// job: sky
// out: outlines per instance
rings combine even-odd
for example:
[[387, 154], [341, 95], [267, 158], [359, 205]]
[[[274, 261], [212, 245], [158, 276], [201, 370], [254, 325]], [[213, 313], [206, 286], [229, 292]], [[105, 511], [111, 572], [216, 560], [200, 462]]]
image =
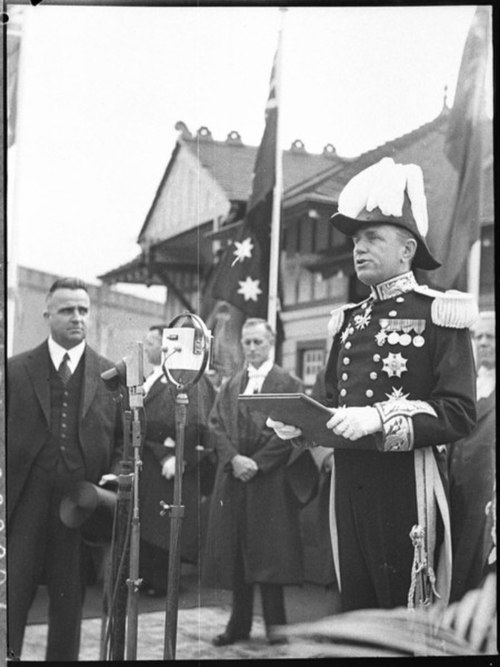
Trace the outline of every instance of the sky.
[[[356, 156], [431, 121], [442, 110], [445, 86], [451, 106], [463, 48], [475, 6], [369, 7], [291, 7], [284, 14], [276, 7], [120, 7], [41, 6], [23, 5], [23, 29], [19, 81], [16, 143], [8, 152], [8, 261], [59, 275], [76, 275], [90, 282], [97, 282], [97, 276], [132, 259], [140, 250], [137, 239], [178, 137], [174, 124], [181, 119], [193, 133], [206, 125], [216, 140], [224, 140], [229, 132], [237, 130], [245, 144], [258, 146], [264, 127], [264, 110], [280, 21], [284, 21], [280, 135], [282, 148], [289, 148], [293, 141], [300, 138], [309, 152], [318, 153], [330, 142], [341, 156]], [[164, 288], [127, 289], [123, 289], [154, 300], [164, 299]]]

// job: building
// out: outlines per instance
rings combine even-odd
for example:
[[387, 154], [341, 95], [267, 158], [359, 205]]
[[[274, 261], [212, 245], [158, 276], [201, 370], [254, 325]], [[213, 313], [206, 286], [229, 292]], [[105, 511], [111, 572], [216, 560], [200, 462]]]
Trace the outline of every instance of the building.
[[[443, 153], [450, 109], [444, 104], [442, 112], [434, 119], [413, 131], [354, 158], [341, 158], [329, 143], [320, 154], [310, 154], [299, 139], [283, 155], [284, 192], [282, 202], [281, 274], [283, 287], [282, 320], [285, 329], [280, 361], [284, 367], [300, 376], [310, 388], [325, 359], [326, 325], [332, 308], [348, 301], [358, 300], [366, 294], [366, 288], [357, 281], [352, 268], [350, 241], [331, 226], [329, 219], [335, 208], [339, 193], [352, 176], [388, 155], [400, 163], [417, 163], [423, 168], [429, 212], [429, 245], [437, 257], [443, 240], [439, 234], [439, 221], [451, 217], [458, 176]], [[233, 307], [214, 302], [209, 292], [210, 279], [222, 250], [243, 220], [251, 186], [252, 174], [257, 148], [244, 145], [238, 132], [230, 132], [224, 141], [215, 140], [205, 126], [193, 136], [183, 122], [176, 124], [179, 136], [139, 235], [140, 254], [131, 262], [112, 270], [100, 277], [105, 283], [129, 282], [166, 285], [168, 289], [166, 309], [167, 320], [185, 310], [199, 314], [213, 331], [216, 341], [214, 358], [224, 373], [239, 363], [238, 340], [242, 317]], [[485, 183], [482, 195], [480, 308], [494, 307], [493, 248], [493, 158], [490, 150], [485, 163]]]

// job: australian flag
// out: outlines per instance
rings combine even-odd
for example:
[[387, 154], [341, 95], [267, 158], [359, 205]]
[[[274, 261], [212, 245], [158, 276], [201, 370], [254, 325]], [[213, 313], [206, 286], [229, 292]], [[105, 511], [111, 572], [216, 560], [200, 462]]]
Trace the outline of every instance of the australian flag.
[[248, 203], [244, 222], [222, 257], [215, 276], [212, 291], [214, 297], [229, 302], [245, 313], [246, 317], [267, 317], [268, 301], [271, 223], [272, 217], [273, 193], [276, 180], [276, 150], [278, 113], [275, 76], [277, 57], [275, 56], [270, 82], [270, 91], [266, 107], [264, 133], [256, 157], [253, 174], [252, 189]]

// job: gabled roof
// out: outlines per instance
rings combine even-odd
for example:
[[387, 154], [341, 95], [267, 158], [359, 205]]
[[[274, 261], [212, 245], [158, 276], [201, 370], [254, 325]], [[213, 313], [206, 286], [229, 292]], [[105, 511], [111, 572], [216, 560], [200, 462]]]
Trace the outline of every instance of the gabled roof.
[[[223, 141], [213, 139], [211, 132], [205, 127], [201, 127], [195, 135], [191, 134], [185, 124], [180, 121], [176, 125], [176, 129], [180, 130], [180, 134], [139, 235], [139, 242], [146, 230], [162, 191], [166, 187], [171, 171], [181, 149], [186, 148], [199, 162], [201, 167], [206, 170], [223, 190], [229, 201], [247, 201], [250, 195], [253, 171], [258, 147], [244, 145], [238, 132], [231, 131]], [[345, 159], [339, 157], [331, 144], [327, 144], [321, 154], [308, 153], [300, 140], [295, 140], [289, 150], [283, 151], [283, 171], [284, 189], [293, 187], [319, 172], [323, 172], [334, 165], [344, 165]]]
[[[221, 187], [225, 190], [229, 199], [235, 201], [241, 200], [246, 201], [250, 196], [253, 171], [258, 148], [244, 145], [239, 134], [235, 131], [230, 132], [224, 141], [214, 140], [208, 128], [204, 127], [200, 128], [195, 136], [191, 135], [183, 123], [179, 123], [175, 126], [183, 130], [179, 141], [191, 150], [203, 167], [210, 171]], [[302, 141], [296, 139], [289, 150], [283, 151], [283, 172], [284, 188], [290, 188], [335, 164], [342, 164], [346, 161], [339, 157], [331, 145], [327, 144], [322, 154], [308, 153]]]

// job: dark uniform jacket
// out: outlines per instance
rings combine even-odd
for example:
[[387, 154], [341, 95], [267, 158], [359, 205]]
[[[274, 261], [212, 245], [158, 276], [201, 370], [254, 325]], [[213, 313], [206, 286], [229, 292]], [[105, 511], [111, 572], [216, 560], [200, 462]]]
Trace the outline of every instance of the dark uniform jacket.
[[[7, 482], [8, 517], [12, 516], [30, 471], [38, 454], [49, 436], [50, 404], [50, 359], [47, 340], [38, 347], [9, 359], [7, 367]], [[118, 472], [122, 449], [121, 422], [117, 393], [108, 390], [100, 376], [103, 371], [112, 367], [113, 363], [100, 356], [87, 345], [84, 354], [84, 374], [78, 421], [78, 437], [85, 468], [85, 480], [96, 484], [104, 473]]]
[[[141, 538], [147, 542], [168, 551], [170, 536], [170, 518], [168, 514], [162, 516], [160, 503], [161, 499], [170, 505], [173, 500], [174, 478], [167, 479], [161, 474], [163, 460], [175, 456], [177, 450], [165, 446], [164, 441], [168, 436], [177, 442], [175, 419], [175, 396], [165, 378], [161, 376], [151, 387], [144, 399], [144, 409], [146, 417], [145, 439], [142, 451], [142, 467], [139, 479], [139, 502], [141, 522]], [[200, 381], [188, 390], [189, 402], [187, 412], [184, 439], [184, 455], [185, 467], [182, 479], [182, 503], [185, 509], [181, 533], [181, 558], [186, 561], [196, 563], [198, 558], [200, 531], [200, 505], [204, 488], [205, 476], [209, 475], [212, 464], [208, 459], [209, 438], [208, 433], [208, 416], [215, 397], [215, 391], [209, 380], [203, 376]]]
[[[477, 311], [461, 293], [443, 294], [418, 286], [410, 272], [372, 288], [372, 296], [359, 304], [346, 306], [333, 312], [330, 329], [334, 337], [326, 372], [326, 388], [330, 404], [336, 406], [376, 406], [383, 424], [383, 432], [363, 437], [354, 442], [332, 434], [332, 444], [335, 448], [335, 498], [340, 501], [333, 516], [340, 539], [343, 525], [350, 512], [367, 524], [367, 550], [377, 549], [364, 557], [369, 560], [380, 558], [380, 566], [374, 565], [374, 570], [386, 567], [391, 558], [396, 559], [389, 567], [408, 571], [408, 586], [410, 581], [412, 547], [408, 535], [413, 525], [418, 523], [416, 481], [416, 450], [454, 442], [470, 433], [475, 423], [475, 375], [469, 329]], [[445, 455], [436, 448], [421, 452], [427, 456], [432, 450], [442, 472], [445, 466]], [[338, 544], [334, 535], [334, 554], [338, 568]], [[391, 545], [397, 555], [384, 553], [385, 545]], [[441, 480], [440, 488], [442, 513], [445, 498]], [[439, 481], [437, 472], [433, 484]], [[384, 606], [392, 606], [388, 599]]]
[[[299, 521], [299, 503], [286, 482], [285, 468], [292, 450], [290, 442], [278, 438], [273, 431], [265, 426], [266, 416], [250, 412], [238, 402], [238, 395], [244, 391], [248, 378], [248, 373], [244, 370], [237, 373], [221, 388], [210, 416], [210, 426], [218, 460], [214, 490], [211, 499], [206, 547], [203, 566], [203, 580], [206, 585], [232, 589], [236, 547], [237, 529], [242, 531], [246, 581], [250, 583], [296, 584], [301, 582], [303, 578]], [[302, 383], [275, 364], [264, 380], [261, 393], [293, 393], [302, 390]], [[233, 477], [231, 459], [238, 453], [251, 457], [259, 465], [259, 472], [248, 482], [243, 482]]]

